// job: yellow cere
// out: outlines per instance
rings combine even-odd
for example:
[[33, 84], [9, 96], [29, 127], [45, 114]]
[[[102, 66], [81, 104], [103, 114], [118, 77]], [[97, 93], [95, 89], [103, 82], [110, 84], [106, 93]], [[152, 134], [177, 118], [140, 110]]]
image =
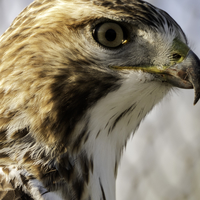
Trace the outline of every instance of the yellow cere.
[[[171, 51], [172, 64], [179, 63], [181, 63], [186, 57], [190, 49], [188, 46], [177, 38], [175, 39], [174, 39]], [[177, 59], [173, 59], [173, 55], [178, 55], [181, 57]]]

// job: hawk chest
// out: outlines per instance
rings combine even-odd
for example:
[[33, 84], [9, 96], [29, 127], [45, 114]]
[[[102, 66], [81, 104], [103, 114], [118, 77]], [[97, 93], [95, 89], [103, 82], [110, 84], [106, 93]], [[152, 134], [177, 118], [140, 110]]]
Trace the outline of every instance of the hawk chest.
[[[89, 182], [84, 186], [86, 191], [85, 195], [95, 200], [104, 199], [114, 200], [115, 198], [115, 181], [117, 174], [118, 164], [120, 160], [122, 151], [129, 137], [138, 127], [141, 121], [146, 115], [165, 95], [169, 91], [170, 87], [164, 86], [155, 82], [150, 84], [144, 82], [134, 87], [131, 81], [128, 81], [116, 91], [111, 92], [101, 99], [91, 108], [87, 112], [85, 116], [75, 130], [77, 135], [84, 132], [83, 137], [80, 143], [82, 147], [81, 151], [85, 153], [85, 160], [93, 167], [89, 171]], [[83, 166], [83, 162], [80, 166]], [[83, 199], [88, 199], [84, 197]]]

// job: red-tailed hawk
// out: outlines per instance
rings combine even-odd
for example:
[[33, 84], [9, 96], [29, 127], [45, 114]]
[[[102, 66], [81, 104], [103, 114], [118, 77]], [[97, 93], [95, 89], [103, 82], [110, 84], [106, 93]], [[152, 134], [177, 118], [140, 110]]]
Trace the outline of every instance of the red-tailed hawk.
[[115, 200], [115, 180], [122, 151], [131, 133], [135, 132], [141, 121], [146, 115], [173, 87], [188, 88], [195, 88], [195, 104], [200, 96], [200, 60], [188, 46], [186, 36], [176, 22], [165, 12], [143, 1], [135, 0], [36, 0], [25, 9], [14, 21], [10, 27], [0, 38], [0, 172], [1, 187], [0, 192], [0, 198], [6, 200], [18, 199], [81, 200]]

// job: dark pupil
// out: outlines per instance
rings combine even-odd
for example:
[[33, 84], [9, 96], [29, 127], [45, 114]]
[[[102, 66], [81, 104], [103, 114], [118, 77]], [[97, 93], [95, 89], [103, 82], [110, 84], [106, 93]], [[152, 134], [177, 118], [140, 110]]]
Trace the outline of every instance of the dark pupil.
[[111, 29], [110, 29], [106, 31], [105, 36], [106, 39], [111, 42], [115, 40], [116, 38], [116, 34], [115, 30]]

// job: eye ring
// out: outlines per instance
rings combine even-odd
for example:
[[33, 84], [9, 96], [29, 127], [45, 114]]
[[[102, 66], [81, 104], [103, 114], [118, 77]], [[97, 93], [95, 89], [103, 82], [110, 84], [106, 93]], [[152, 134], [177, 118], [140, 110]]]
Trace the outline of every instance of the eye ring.
[[110, 48], [115, 48], [120, 46], [121, 45], [126, 43], [127, 41], [125, 32], [122, 26], [121, 27], [118, 23], [112, 22], [104, 22], [106, 23], [102, 23], [96, 26], [93, 31], [93, 36], [96, 41], [103, 46]]

